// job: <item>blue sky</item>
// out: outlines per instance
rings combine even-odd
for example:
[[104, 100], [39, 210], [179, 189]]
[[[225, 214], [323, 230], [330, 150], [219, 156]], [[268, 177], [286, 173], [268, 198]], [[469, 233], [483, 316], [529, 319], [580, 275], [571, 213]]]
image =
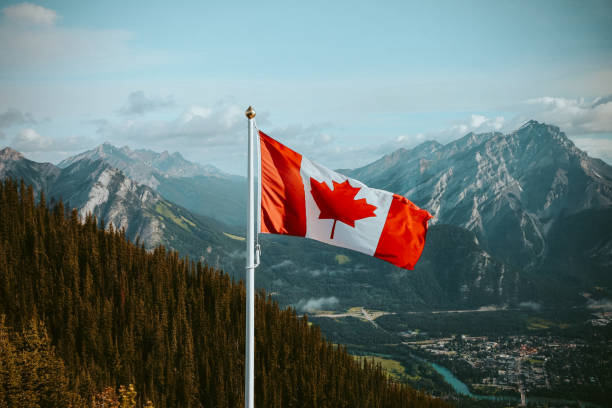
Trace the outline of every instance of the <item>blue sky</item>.
[[0, 145], [11, 145], [32, 159], [55, 162], [106, 141], [135, 148], [178, 151], [193, 161], [212, 164], [236, 174], [245, 172], [245, 109], [250, 103], [256, 108], [259, 127], [304, 154], [332, 168], [358, 167], [400, 147], [411, 147], [429, 138], [445, 143], [472, 131], [512, 131], [529, 118], [556, 124], [591, 155], [612, 163], [612, 102], [606, 99], [612, 92], [612, 1], [534, 1], [336, 2], [188, 2], [136, 1], [124, 2], [42, 1], [27, 3], [0, 1]]

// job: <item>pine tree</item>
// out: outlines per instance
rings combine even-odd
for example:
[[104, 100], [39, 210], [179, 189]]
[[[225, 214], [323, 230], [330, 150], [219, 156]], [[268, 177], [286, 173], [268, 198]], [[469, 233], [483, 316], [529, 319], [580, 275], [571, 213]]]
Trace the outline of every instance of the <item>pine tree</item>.
[[[0, 316], [0, 379], [0, 407], [45, 406], [76, 406], [86, 400], [94, 407], [143, 406], [149, 401], [158, 408], [181, 407], [234, 407], [243, 405], [245, 310], [245, 287], [222, 272], [185, 258], [161, 246], [150, 252], [126, 240], [125, 233], [88, 215], [82, 221], [75, 209], [66, 210], [61, 200], [49, 209], [43, 194], [36, 204], [32, 190], [22, 183], [6, 180], [0, 184]], [[256, 405], [260, 407], [444, 407], [446, 403], [389, 380], [379, 366], [357, 361], [341, 347], [336, 347], [323, 339], [319, 329], [290, 309], [283, 310], [262, 291], [256, 296]], [[116, 393], [118, 384], [128, 384]]]

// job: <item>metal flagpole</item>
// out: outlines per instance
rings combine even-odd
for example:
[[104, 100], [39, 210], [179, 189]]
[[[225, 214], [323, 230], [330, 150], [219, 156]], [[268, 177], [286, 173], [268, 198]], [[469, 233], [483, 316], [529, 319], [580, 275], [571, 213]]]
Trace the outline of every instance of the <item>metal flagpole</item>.
[[253, 108], [249, 106], [245, 113], [248, 120], [248, 190], [246, 248], [247, 252], [246, 257], [246, 330], [245, 353], [245, 408], [254, 408], [254, 327], [255, 323], [254, 319], [255, 311], [254, 302], [255, 298], [254, 287], [254, 275], [256, 266], [255, 261], [255, 202], [254, 179], [255, 174], [254, 163], [255, 146], [254, 139], [254, 118], [256, 114]]

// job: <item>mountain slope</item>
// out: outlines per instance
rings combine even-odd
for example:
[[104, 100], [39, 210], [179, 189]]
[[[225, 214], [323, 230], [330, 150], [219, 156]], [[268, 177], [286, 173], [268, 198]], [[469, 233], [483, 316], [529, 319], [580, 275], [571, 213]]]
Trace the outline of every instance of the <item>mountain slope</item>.
[[203, 216], [196, 216], [166, 199], [148, 186], [136, 183], [117, 169], [100, 160], [94, 161], [84, 158], [64, 168], [58, 168], [49, 163], [36, 163], [7, 148], [0, 152], [0, 179], [8, 178], [23, 179], [35, 187], [35, 192], [44, 191], [48, 198], [56, 200], [62, 199], [68, 208], [76, 208], [81, 219], [91, 214], [118, 229], [124, 229], [128, 238], [132, 240], [139, 239], [149, 250], [161, 244], [217, 266], [234, 271], [233, 262], [235, 257], [229, 256], [239, 250], [239, 243], [224, 234], [224, 227], [218, 222]]
[[483, 246], [504, 260], [519, 267], [537, 268], [546, 256], [553, 236], [548, 233], [558, 219], [589, 209], [612, 207], [612, 168], [600, 160], [591, 158], [576, 147], [559, 128], [531, 121], [513, 133], [470, 134], [445, 146], [434, 142], [425, 143], [410, 150], [401, 149], [369, 165], [349, 172], [349, 176], [362, 180], [370, 186], [389, 190], [402, 194], [434, 214], [433, 222], [458, 225], [474, 232]]
[[38, 191], [42, 190], [49, 191], [50, 186], [59, 176], [61, 172], [57, 167], [50, 163], [40, 163], [28, 160], [20, 153], [8, 147], [0, 150], [0, 179], [11, 177], [17, 180], [23, 179], [26, 184], [31, 186]]
[[264, 234], [260, 239], [262, 250], [261, 266], [257, 270], [257, 283], [265, 286], [281, 304], [292, 304], [300, 311], [325, 310], [342, 310], [362, 306], [378, 310], [393, 311], [440, 309], [457, 308], [473, 308], [493, 304], [516, 304], [522, 301], [521, 293], [525, 283], [518, 270], [497, 259], [478, 245], [474, 233], [459, 227], [448, 225], [435, 225], [429, 230], [424, 251], [413, 272], [399, 268], [376, 258], [342, 248], [334, 247], [310, 240], [286, 236], [281, 237]]
[[140, 149], [132, 150], [126, 146], [119, 148], [108, 143], [104, 143], [96, 148], [68, 158], [59, 163], [59, 168], [65, 168], [84, 159], [94, 160], [101, 160], [113, 167], [120, 170], [135, 182], [146, 185], [158, 192], [168, 199], [194, 213], [214, 218], [226, 224], [243, 227], [246, 220], [246, 178], [225, 173], [211, 165], [203, 166], [186, 160], [178, 153], [171, 154], [166, 151], [159, 153], [150, 150]]
[[246, 179], [237, 177], [228, 179], [224, 178], [197, 175], [192, 177], [156, 177], [159, 183], [156, 189], [161, 195], [194, 213], [214, 218], [239, 230], [243, 230], [246, 223]]
[[[25, 344], [15, 346], [29, 351], [20, 355], [0, 347], [0, 405], [16, 407], [48, 406], [69, 406], [68, 395], [56, 399], [56, 384], [88, 401], [107, 387], [115, 388], [119, 384], [134, 384], [140, 398], [139, 407], [150, 399], [157, 408], [238, 407], [244, 402], [243, 389], [245, 301], [243, 285], [232, 281], [227, 275], [159, 248], [152, 253], [129, 242], [119, 233], [99, 229], [89, 217], [83, 224], [75, 217], [65, 217], [60, 208], [49, 209], [45, 204], [37, 204], [26, 188], [19, 190], [15, 182], [7, 180], [0, 184], [0, 344], [10, 346], [8, 327], [27, 338]], [[293, 310], [281, 310], [268, 297], [257, 296], [256, 333], [255, 395], [257, 406], [274, 408], [303, 406], [332, 407], [448, 407], [447, 403], [406, 386], [390, 381], [380, 366], [355, 360], [343, 349], [323, 339], [318, 327], [309, 325], [306, 318], [298, 318]]]
[[204, 166], [187, 161], [181, 154], [176, 152], [171, 154], [166, 151], [159, 153], [146, 149], [139, 149], [133, 150], [126, 146], [119, 148], [108, 143], [104, 143], [96, 148], [65, 159], [58, 164], [59, 168], [64, 168], [83, 159], [96, 160], [102, 160], [124, 172], [130, 178], [139, 183], [155, 188], [156, 182], [154, 175], [161, 175], [167, 177], [178, 177], [211, 176], [222, 178], [231, 178], [232, 176], [211, 165]]
[[[594, 286], [607, 286], [612, 280], [609, 272], [610, 224], [606, 215], [612, 200], [610, 166], [583, 153], [556, 127], [530, 122], [512, 134], [471, 134], [446, 145], [428, 141], [411, 150], [399, 150], [365, 167], [348, 173], [372, 186], [403, 194], [436, 215], [423, 255], [414, 272], [403, 270], [366, 256], [307, 240], [288, 237], [261, 236], [262, 264], [257, 271], [257, 286], [269, 289], [282, 306], [291, 304], [305, 311], [314, 304], [323, 309], [340, 309], [362, 305], [383, 310], [472, 307], [494, 304], [516, 304], [526, 300], [549, 298], [545, 290], [553, 285], [560, 301], [576, 297]], [[141, 236], [150, 247], [152, 242], [162, 243], [220, 267], [237, 277], [241, 277], [244, 265], [244, 245], [238, 228], [231, 229], [176, 205], [149, 188], [123, 179], [122, 173], [99, 161], [81, 160], [61, 170], [60, 178], [51, 167], [23, 162], [23, 171], [32, 173], [35, 168], [59, 177], [56, 182], [34, 180], [41, 185], [47, 185], [80, 208], [95, 207], [99, 216], [127, 229], [129, 237]], [[198, 176], [175, 178], [154, 173], [161, 180], [157, 187], [173, 200], [188, 197], [211, 214], [226, 212], [226, 216], [245, 214], [234, 210], [244, 202], [221, 178], [216, 188], [208, 188], [209, 177], [197, 185]], [[228, 198], [219, 201], [202, 199], [203, 194], [214, 194], [223, 187]], [[576, 251], [568, 249], [567, 239], [581, 242]], [[588, 228], [580, 227], [582, 218], [591, 221]], [[104, 200], [105, 188], [109, 198]]]
[[[337, 297], [337, 303], [332, 308], [352, 307], [360, 304], [387, 310], [400, 310], [406, 307], [421, 309], [461, 305], [466, 306], [510, 302], [518, 289], [518, 283], [510, 279], [502, 282], [513, 286], [498, 291], [500, 264], [478, 246], [472, 233], [457, 227], [439, 226], [430, 230], [427, 248], [415, 272], [406, 271], [371, 257], [309, 240], [287, 237], [261, 236], [262, 264], [257, 271], [257, 286], [269, 288], [281, 305], [307, 303], [310, 298]], [[208, 218], [197, 216], [169, 201], [147, 186], [136, 183], [115, 168], [100, 160], [92, 161], [85, 157], [60, 170], [49, 164], [37, 164], [18, 155], [4, 163], [13, 170], [12, 177], [22, 177], [26, 170], [38, 184], [46, 186], [47, 195], [65, 200], [72, 207], [78, 208], [82, 220], [89, 212], [119, 228], [124, 228], [128, 237], [134, 240], [138, 236], [148, 249], [161, 244], [194, 258], [225, 269], [230, 274], [241, 278], [244, 265], [244, 243], [239, 236], [228, 234], [225, 226]], [[471, 248], [451, 254], [438, 242], [458, 248]], [[477, 279], [482, 280], [480, 288], [469, 283]], [[451, 274], [455, 277], [448, 282], [444, 277]], [[35, 173], [43, 168], [47, 173]], [[50, 170], [51, 177], [44, 177]], [[7, 176], [0, 172], [0, 178]]]

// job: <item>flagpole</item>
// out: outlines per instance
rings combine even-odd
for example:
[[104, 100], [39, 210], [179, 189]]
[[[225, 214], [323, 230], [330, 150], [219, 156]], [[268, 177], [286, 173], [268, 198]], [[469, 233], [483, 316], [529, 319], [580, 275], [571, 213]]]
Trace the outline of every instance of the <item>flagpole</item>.
[[245, 113], [248, 120], [248, 172], [247, 170], [248, 184], [247, 221], [246, 244], [246, 330], [245, 353], [245, 408], [254, 408], [254, 327], [255, 323], [254, 319], [255, 311], [254, 302], [255, 298], [254, 287], [255, 259], [255, 217], [254, 164], [255, 145], [254, 140], [254, 118], [256, 114], [253, 108], [249, 106]]

